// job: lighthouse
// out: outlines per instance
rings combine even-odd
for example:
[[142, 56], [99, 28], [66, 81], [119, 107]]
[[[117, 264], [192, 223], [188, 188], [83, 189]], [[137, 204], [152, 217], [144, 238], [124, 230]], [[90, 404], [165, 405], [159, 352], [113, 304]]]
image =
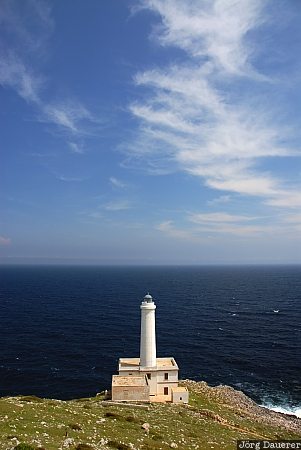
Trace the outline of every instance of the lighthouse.
[[144, 298], [142, 302], [140, 307], [141, 313], [141, 325], [140, 348], [140, 367], [143, 368], [149, 367], [152, 368], [156, 367], [156, 345], [155, 322], [155, 314], [156, 306], [151, 295], [147, 294]]
[[187, 388], [178, 385], [178, 365], [173, 357], [157, 357], [156, 350], [156, 337], [155, 316], [156, 306], [151, 295], [148, 293], [143, 299], [140, 305], [141, 320], [140, 337], [140, 357], [120, 358], [118, 364], [118, 375], [112, 375], [112, 400], [120, 402], [161, 402], [188, 403], [188, 392]]

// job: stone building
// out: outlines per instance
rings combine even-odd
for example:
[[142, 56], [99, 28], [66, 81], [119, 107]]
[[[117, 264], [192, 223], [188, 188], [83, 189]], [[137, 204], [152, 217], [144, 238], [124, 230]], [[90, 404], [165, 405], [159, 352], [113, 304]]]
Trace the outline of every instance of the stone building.
[[178, 387], [178, 375], [179, 369], [174, 357], [163, 357], [157, 358], [156, 351], [155, 314], [156, 306], [151, 296], [148, 293], [144, 298], [140, 306], [141, 312], [141, 325], [140, 354], [140, 358], [120, 358], [118, 366], [118, 375], [113, 375], [112, 380], [112, 400], [119, 401], [138, 401], [147, 402], [151, 401], [158, 402], [188, 403], [188, 390], [184, 387]]

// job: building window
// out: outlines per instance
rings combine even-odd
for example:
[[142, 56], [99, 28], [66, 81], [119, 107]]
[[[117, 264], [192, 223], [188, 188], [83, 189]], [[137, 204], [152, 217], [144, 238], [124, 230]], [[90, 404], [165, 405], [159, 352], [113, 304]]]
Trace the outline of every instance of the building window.
[[180, 401], [182, 401], [182, 397], [180, 397]]
[[150, 381], [151, 377], [151, 373], [147, 373], [147, 377]]
[[169, 374], [168, 373], [164, 373], [164, 379], [167, 380], [168, 380], [169, 376]]
[[164, 387], [164, 395], [168, 395], [168, 387]]

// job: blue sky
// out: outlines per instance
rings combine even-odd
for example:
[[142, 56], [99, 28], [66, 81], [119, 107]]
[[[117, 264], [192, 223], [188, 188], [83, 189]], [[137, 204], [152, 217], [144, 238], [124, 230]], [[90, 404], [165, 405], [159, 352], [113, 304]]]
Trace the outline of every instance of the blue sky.
[[301, 263], [301, 145], [300, 115], [301, 93], [301, 10], [298, 0], [273, 1], [253, 0], [88, 0], [41, 1], [37, 0], [2, 0], [0, 6], [0, 49], [1, 177], [0, 262], [47, 262], [122, 264]]

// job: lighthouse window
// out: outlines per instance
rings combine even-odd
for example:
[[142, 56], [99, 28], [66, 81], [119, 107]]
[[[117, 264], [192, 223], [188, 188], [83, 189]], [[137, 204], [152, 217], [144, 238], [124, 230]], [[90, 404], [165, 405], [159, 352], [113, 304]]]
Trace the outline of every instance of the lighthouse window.
[[168, 380], [169, 376], [168, 377], [169, 374], [168, 373], [164, 373], [164, 379], [167, 380]]
[[164, 395], [168, 395], [168, 387], [164, 387]]
[[150, 381], [151, 377], [151, 373], [147, 373], [147, 377]]

